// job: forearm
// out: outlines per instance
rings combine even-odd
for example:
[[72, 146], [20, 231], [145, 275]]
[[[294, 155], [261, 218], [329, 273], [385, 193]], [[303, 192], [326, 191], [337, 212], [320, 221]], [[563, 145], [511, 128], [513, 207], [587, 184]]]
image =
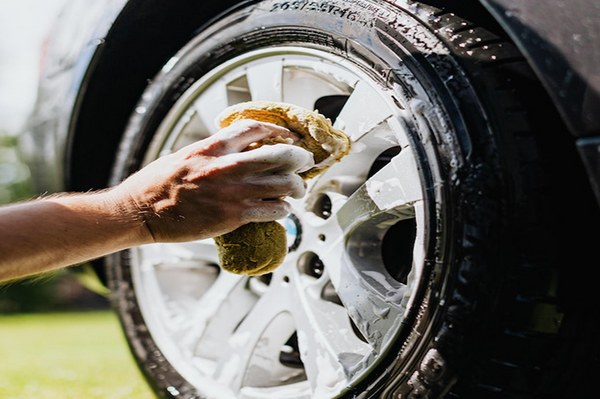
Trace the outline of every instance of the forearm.
[[132, 246], [150, 242], [151, 238], [143, 224], [142, 218], [115, 201], [109, 191], [100, 193], [66, 196], [46, 199], [0, 208], [0, 281], [9, 280], [84, 262]]
[[245, 151], [251, 143], [270, 138], [293, 138], [293, 134], [286, 129], [275, 125], [249, 121], [241, 121], [213, 135], [154, 161], [111, 190], [89, 194], [71, 195], [51, 198], [0, 208], [0, 282], [84, 262], [122, 249], [153, 242], [177, 242], [204, 239], [227, 233], [246, 223], [274, 220], [286, 216], [290, 206], [282, 198], [303, 195], [305, 188], [303, 180], [296, 172], [313, 162], [311, 153], [299, 147], [286, 144], [278, 144]]

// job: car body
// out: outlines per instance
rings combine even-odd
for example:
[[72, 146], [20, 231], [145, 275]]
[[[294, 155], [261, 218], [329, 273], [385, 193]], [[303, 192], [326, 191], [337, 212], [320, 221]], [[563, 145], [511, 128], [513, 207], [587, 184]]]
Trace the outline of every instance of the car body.
[[[32, 168], [36, 187], [41, 191], [86, 190], [107, 186], [111, 159], [94, 159], [94, 152], [86, 153], [89, 148], [115, 148], [126, 123], [122, 115], [118, 124], [105, 126], [99, 122], [107, 115], [119, 115], [115, 108], [133, 109], [147, 79], [152, 79], [168, 59], [201, 24], [239, 2], [225, 1], [218, 6], [196, 5], [192, 13], [187, 11], [185, 2], [173, 1], [167, 8], [161, 3], [113, 0], [91, 7], [75, 0], [67, 7], [47, 45], [37, 105], [23, 134], [23, 150]], [[579, 0], [571, 3], [534, 1], [482, 0], [481, 2], [523, 52], [548, 90], [574, 138], [574, 145], [579, 148], [588, 167], [588, 175], [597, 193], [599, 181], [597, 146], [600, 139], [600, 123], [597, 110], [600, 105], [600, 54], [595, 49], [600, 32], [600, 15], [594, 0]], [[101, 74], [107, 88], [126, 85], [134, 92], [129, 99], [116, 99], [94, 86], [95, 73]], [[130, 72], [127, 59], [122, 58], [121, 53], [145, 62]], [[128, 41], [111, 39], [121, 35], [121, 30], [131, 30], [131, 25], [136, 27], [135, 32], [128, 32]], [[94, 172], [79, 177], [78, 171], [91, 164], [95, 165]], [[176, 43], [169, 46], [153, 44], [157, 38]], [[104, 132], [97, 135], [88, 125], [101, 126]], [[199, 15], [198, 20], [186, 22], [187, 14]], [[111, 105], [96, 104], [100, 99], [106, 99]], [[444, 6], [444, 1], [431, 1], [433, 5]], [[89, 112], [91, 116], [82, 118], [81, 112]], [[483, 12], [478, 5], [472, 12]], [[172, 25], [168, 21], [186, 21]]]
[[[161, 397], [276, 398], [440, 398], [449, 393], [455, 397], [526, 398], [549, 397], [555, 382], [574, 396], [584, 397], [592, 379], [585, 376], [598, 367], [590, 321], [596, 313], [590, 282], [572, 270], [590, 262], [600, 208], [600, 7], [595, 1], [487, 0], [435, 0], [261, 1], [115, 0], [91, 4], [70, 1], [48, 39], [36, 105], [20, 141], [38, 191], [85, 191], [109, 187], [159, 155], [215, 132], [209, 122], [219, 107], [251, 99], [284, 100], [319, 109], [358, 143], [356, 152], [309, 185], [307, 199], [293, 204], [295, 211], [284, 223], [291, 241], [287, 263], [269, 277], [235, 278], [224, 276], [213, 259], [214, 247], [204, 242], [135, 248], [93, 263], [98, 277], [111, 288], [132, 351], [151, 385]], [[574, 371], [553, 379], [553, 363]], [[233, 318], [226, 320], [209, 309], [227, 308]], [[294, 88], [290, 94], [273, 82], [273, 76]], [[243, 306], [231, 306], [218, 289]], [[263, 319], [252, 306], [260, 307], [271, 319]], [[246, 366], [231, 365], [237, 359]]]

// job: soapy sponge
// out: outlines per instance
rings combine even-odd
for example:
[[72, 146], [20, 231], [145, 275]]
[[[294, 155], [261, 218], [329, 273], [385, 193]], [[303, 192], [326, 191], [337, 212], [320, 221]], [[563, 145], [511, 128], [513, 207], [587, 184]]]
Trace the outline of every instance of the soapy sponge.
[[[317, 176], [348, 153], [350, 148], [350, 141], [344, 132], [333, 128], [330, 120], [318, 113], [290, 104], [260, 101], [237, 104], [224, 110], [218, 118], [219, 127], [223, 128], [241, 120], [248, 119], [276, 124], [292, 131], [300, 137], [297, 145], [313, 153], [315, 166], [299, 175], [303, 178], [307, 179]], [[214, 238], [218, 250], [221, 267], [225, 270], [237, 274], [260, 275], [272, 272], [282, 263], [287, 253], [286, 231], [278, 222], [250, 223], [224, 235]], [[248, 150], [275, 143], [270, 141], [253, 143]]]

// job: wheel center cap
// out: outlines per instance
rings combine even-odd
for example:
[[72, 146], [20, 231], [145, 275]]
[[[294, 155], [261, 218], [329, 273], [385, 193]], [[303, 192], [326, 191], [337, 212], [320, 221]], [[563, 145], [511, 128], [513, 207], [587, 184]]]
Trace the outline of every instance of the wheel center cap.
[[293, 214], [291, 214], [280, 222], [286, 230], [286, 234], [288, 246], [288, 251], [291, 252], [298, 248], [301, 240], [302, 231], [300, 222], [298, 218]]

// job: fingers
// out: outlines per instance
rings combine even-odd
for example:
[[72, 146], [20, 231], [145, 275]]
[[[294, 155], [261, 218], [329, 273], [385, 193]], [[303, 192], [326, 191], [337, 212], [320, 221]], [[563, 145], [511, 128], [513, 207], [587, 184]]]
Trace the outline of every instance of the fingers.
[[[297, 173], [310, 169], [314, 164], [312, 153], [292, 144], [299, 139], [287, 129], [271, 124], [252, 121], [241, 121], [204, 140], [199, 141], [163, 158], [161, 162], [152, 167], [144, 174], [159, 182], [151, 186], [157, 189], [145, 196], [142, 203], [151, 203], [163, 195], [155, 195], [156, 190], [168, 190], [167, 198], [152, 207], [160, 210], [152, 212], [158, 215], [184, 215], [187, 222], [191, 227], [203, 226], [203, 237], [219, 234], [242, 223], [271, 221], [286, 217], [290, 213], [291, 205], [282, 199], [286, 197], [300, 198], [306, 194], [306, 184]], [[265, 145], [248, 151], [248, 146], [257, 141], [278, 137], [289, 139], [290, 144]], [[175, 235], [182, 228], [182, 222], [164, 229]], [[153, 218], [155, 223], [172, 220], [166, 217]], [[191, 212], [200, 208], [207, 212]], [[218, 209], [231, 209], [227, 213]]]
[[220, 155], [235, 153], [240, 152], [247, 148], [251, 144], [266, 139], [278, 137], [289, 140], [289, 145], [299, 140], [298, 136], [293, 133], [289, 130], [283, 127], [273, 124], [265, 122], [260, 122], [252, 120], [242, 120], [222, 129], [207, 140], [216, 144]]
[[242, 170], [246, 173], [261, 173], [265, 172], [274, 173], [288, 173], [290, 172], [299, 173], [309, 169], [314, 166], [314, 161], [312, 153], [300, 147], [287, 144], [277, 144], [275, 145], [264, 146], [251, 151], [236, 153], [222, 157], [222, 161], [235, 163], [236, 165], [245, 166]]
[[256, 222], [266, 222], [284, 218], [291, 212], [291, 208], [290, 204], [283, 200], [272, 200], [264, 201], [259, 200], [255, 201], [251, 201], [248, 205], [250, 206], [242, 213], [242, 219], [245, 223]]
[[302, 198], [306, 192], [306, 183], [301, 177], [294, 173], [287, 173], [285, 174], [269, 175], [252, 177], [244, 180], [242, 187], [245, 187], [246, 192], [243, 194], [255, 199], [276, 198], [290, 196], [297, 199]]

